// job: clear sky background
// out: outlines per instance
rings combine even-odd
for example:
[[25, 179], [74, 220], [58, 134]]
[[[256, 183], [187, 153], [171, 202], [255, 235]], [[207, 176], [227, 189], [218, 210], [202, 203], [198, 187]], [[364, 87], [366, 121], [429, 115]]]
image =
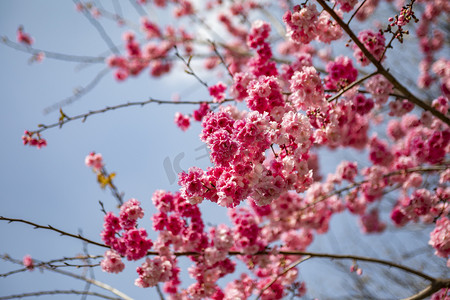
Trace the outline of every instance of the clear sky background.
[[[41, 63], [29, 63], [30, 55], [0, 44], [0, 192], [0, 216], [23, 219], [44, 225], [50, 225], [71, 233], [81, 231], [88, 238], [98, 241], [104, 218], [97, 201], [102, 200], [106, 209], [117, 212], [115, 200], [108, 191], [101, 190], [92, 171], [84, 165], [84, 157], [93, 150], [102, 154], [108, 171], [118, 173], [114, 181], [120, 191], [125, 192], [125, 199], [137, 198], [147, 214], [140, 224], [148, 230], [152, 238], [150, 217], [155, 211], [150, 197], [157, 188], [176, 191], [178, 187], [164, 161], [171, 161], [174, 173], [178, 167], [172, 164], [176, 156], [185, 153], [179, 167], [185, 170], [194, 165], [204, 168], [209, 165], [209, 159], [204, 157], [205, 151], [198, 137], [200, 126], [196, 123], [186, 133], [179, 130], [173, 123], [174, 112], [188, 113], [197, 107], [187, 106], [150, 105], [123, 109], [89, 117], [85, 123], [74, 121], [60, 128], [44, 131], [43, 136], [48, 142], [48, 146], [40, 150], [22, 145], [21, 137], [25, 129], [35, 130], [38, 123], [51, 124], [58, 120], [58, 112], [43, 115], [45, 108], [72, 95], [74, 89], [87, 84], [105, 68], [104, 64], [84, 66], [77, 63], [46, 59]], [[35, 38], [34, 47], [61, 53], [94, 56], [104, 55], [108, 48], [97, 32], [83, 15], [75, 11], [72, 1], [0, 1], [0, 35], [15, 41], [16, 30], [20, 24]], [[177, 93], [185, 100], [205, 99], [207, 93], [198, 83], [179, 69], [163, 79], [150, 78], [146, 72], [123, 83], [117, 83], [110, 71], [92, 91], [71, 105], [64, 108], [64, 112], [69, 116], [131, 101], [143, 101], [150, 97], [167, 100]], [[310, 249], [314, 251], [357, 254], [395, 259], [396, 255], [419, 249], [424, 253], [432, 253], [431, 247], [422, 248], [430, 230], [418, 228], [406, 235], [397, 231], [377, 237], [366, 238], [360, 236], [356, 219], [346, 214], [334, 218], [332, 224], [333, 230], [327, 235], [318, 237]], [[0, 253], [19, 259], [28, 254], [42, 261], [83, 253], [82, 242], [44, 230], [34, 230], [26, 224], [0, 222]], [[308, 298], [319, 297], [327, 290], [335, 291], [335, 298], [349, 294], [349, 285], [357, 280], [356, 275], [345, 272], [351, 265], [350, 261], [345, 262], [343, 271], [328, 261], [313, 260], [302, 265], [301, 276], [309, 285]], [[57, 274], [35, 271], [0, 278], [0, 296], [42, 290], [67, 289], [83, 290], [86, 283]], [[134, 270], [142, 261], [135, 263], [126, 262], [126, 271], [117, 275], [103, 273], [99, 268], [95, 269], [95, 278], [116, 287], [136, 299], [153, 299], [156, 295], [154, 289], [140, 289], [133, 284], [137, 275]], [[206, 221], [213, 224], [228, 223], [226, 209], [205, 202], [201, 206]], [[321, 170], [323, 174], [333, 171], [338, 159], [355, 154], [322, 152], [321, 166], [332, 166]], [[109, 21], [102, 21], [111, 38], [118, 45], [124, 29]], [[128, 1], [121, 2], [123, 13], [137, 22], [139, 16]], [[424, 265], [424, 269], [439, 274], [446, 262], [439, 259], [438, 264]], [[185, 260], [180, 263], [183, 272], [184, 287], [192, 282], [185, 271], [190, 264]], [[0, 260], [0, 274], [20, 267]], [[381, 269], [373, 268], [371, 276], [382, 283]], [[88, 246], [89, 254], [103, 254], [105, 249]], [[114, 10], [111, 1], [105, 1], [105, 7]], [[413, 260], [404, 262], [414, 267], [419, 265]], [[219, 282], [223, 284], [234, 278], [229, 276]], [[64, 299], [79, 299], [80, 296], [64, 296]], [[394, 291], [406, 292], [397, 286]], [[83, 271], [64, 268], [79, 273]], [[215, 79], [207, 78], [213, 84]]]

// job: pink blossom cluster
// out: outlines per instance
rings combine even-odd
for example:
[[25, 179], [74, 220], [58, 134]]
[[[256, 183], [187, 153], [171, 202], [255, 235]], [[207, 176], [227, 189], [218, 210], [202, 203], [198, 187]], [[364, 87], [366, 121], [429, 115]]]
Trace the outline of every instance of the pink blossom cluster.
[[22, 26], [20, 26], [17, 30], [17, 41], [20, 43], [24, 44], [28, 46], [30, 46], [32, 45], [34, 41], [32, 37], [28, 34], [24, 32], [24, 30]]
[[235, 272], [235, 265], [227, 256], [234, 243], [232, 232], [227, 226], [221, 225], [211, 228], [209, 235], [205, 233], [200, 211], [197, 205], [190, 204], [178, 193], [174, 194], [160, 190], [154, 193], [152, 200], [159, 212], [153, 215], [153, 228], [160, 233], [154, 248], [161, 254], [153, 260], [147, 260], [142, 267], [137, 269], [140, 276], [136, 284], [143, 287], [153, 286], [158, 282], [165, 282], [163, 289], [174, 297], [180, 296], [182, 292], [178, 290], [180, 283], [178, 276], [179, 269], [176, 264], [172, 251], [192, 251], [204, 254], [192, 258], [195, 264], [189, 270], [189, 274], [197, 281], [183, 291], [193, 297], [209, 297], [221, 295], [221, 290], [217, 285], [216, 281], [227, 274]]
[[283, 20], [286, 24], [287, 30], [287, 35], [292, 42], [300, 44], [307, 44], [316, 39], [325, 43], [329, 43], [342, 37], [342, 30], [335, 22], [327, 12], [323, 12], [319, 13], [316, 8], [315, 4], [302, 4], [302, 6], [298, 5], [294, 6], [292, 11], [289, 10], [284, 13]]
[[22, 135], [22, 140], [24, 145], [28, 145], [27, 144], [31, 146], [36, 147], [39, 149], [43, 147], [47, 146], [47, 141], [41, 137], [39, 133], [30, 132], [26, 130], [25, 131], [23, 137]]
[[197, 121], [201, 122], [204, 116], [205, 117], [207, 115], [210, 110], [210, 108], [209, 104], [205, 103], [201, 103], [198, 109], [193, 112], [193, 118]]
[[393, 90], [393, 86], [386, 78], [379, 74], [371, 78], [365, 82], [365, 87], [371, 94], [375, 100], [376, 103], [380, 105], [384, 104], [387, 102], [389, 95]]
[[430, 239], [429, 244], [437, 250], [435, 254], [441, 257], [447, 258], [450, 254], [450, 221], [447, 217], [443, 217], [437, 220], [435, 229], [430, 233]]
[[222, 82], [218, 82], [218, 83], [208, 88], [209, 92], [210, 95], [214, 98], [214, 102], [221, 103], [225, 98], [225, 93], [227, 86]]
[[[312, 180], [312, 174], [305, 161], [308, 157], [307, 153], [312, 144], [311, 140], [312, 130], [307, 118], [293, 112], [279, 114], [271, 124], [268, 112], [261, 113], [254, 111], [241, 116], [236, 116], [236, 121], [229, 112], [222, 111], [208, 114], [202, 122], [203, 129], [201, 137], [211, 150], [211, 160], [216, 165], [205, 172], [198, 168], [190, 168], [188, 173], [181, 173], [179, 182], [183, 196], [191, 203], [199, 203], [206, 198], [223, 206], [232, 207], [237, 205], [249, 195], [261, 205], [268, 204], [286, 190], [293, 189], [303, 192]], [[273, 158], [266, 158], [263, 154], [270, 146], [270, 140], [283, 146], [285, 150], [280, 152], [280, 156]], [[281, 128], [271, 127], [278, 122]]]
[[151, 240], [147, 238], [147, 231], [143, 228], [137, 229], [137, 219], [143, 217], [143, 212], [139, 202], [135, 199], [130, 199], [121, 206], [119, 218], [110, 212], [104, 217], [104, 228], [101, 234], [102, 240], [115, 251], [129, 260], [137, 260], [145, 256], [153, 244]]
[[283, 20], [286, 24], [287, 28], [287, 34], [289, 38], [293, 41], [297, 43], [307, 44], [316, 38], [317, 34], [317, 26], [319, 14], [314, 4], [309, 4], [304, 6], [296, 5], [293, 9], [293, 13], [289, 10], [284, 13]]
[[379, 218], [379, 214], [377, 209], [372, 209], [369, 213], [362, 215], [360, 219], [362, 233], [377, 233], [382, 232], [386, 229], [386, 224], [382, 222], [380, 222]]
[[261, 113], [268, 112], [270, 115], [276, 107], [284, 108], [284, 101], [280, 84], [275, 76], [259, 76], [258, 79], [255, 79], [249, 82], [247, 88], [247, 92], [248, 96], [245, 98], [248, 107], [252, 110], [257, 111]]
[[[127, 32], [122, 36], [125, 43], [126, 55], [114, 55], [109, 57], [106, 61], [109, 67], [116, 69], [115, 78], [120, 81], [124, 80], [129, 76], [138, 76], [144, 69], [149, 68], [151, 76], [158, 77], [170, 71], [172, 67], [171, 61], [166, 59], [170, 50], [177, 44], [184, 47], [187, 54], [193, 52], [189, 42], [193, 39], [192, 35], [188, 34], [184, 29], [180, 28], [178, 32], [172, 26], [167, 26], [164, 32], [154, 23], [145, 18], [141, 20], [142, 26], [142, 30], [146, 35], [148, 42], [142, 46], [138, 40], [135, 33], [131, 32]], [[160, 41], [154, 41], [155, 39]]]
[[86, 156], [85, 161], [86, 166], [90, 167], [96, 172], [97, 172], [101, 171], [104, 166], [102, 154], [93, 152], [90, 153], [90, 154]]
[[125, 265], [122, 261], [121, 257], [118, 253], [113, 250], [107, 250], [104, 255], [104, 259], [102, 260], [100, 264], [103, 271], [110, 273], [119, 273], [123, 271], [125, 267]]
[[353, 64], [351, 59], [345, 56], [339, 56], [333, 61], [328, 62], [326, 69], [328, 75], [324, 78], [325, 88], [332, 90], [338, 90], [345, 87], [356, 80], [358, 73], [357, 69], [353, 67]]
[[349, 12], [353, 10], [354, 6], [358, 3], [358, 0], [337, 0], [336, 2], [340, 5], [340, 9], [345, 12]]
[[363, 115], [370, 113], [370, 112], [374, 107], [374, 101], [370, 98], [366, 98], [363, 94], [359, 93], [353, 97], [352, 102], [353, 100], [354, 109], [358, 114]]
[[269, 76], [274, 76], [278, 75], [278, 73], [275, 62], [271, 60], [272, 56], [272, 52], [270, 44], [267, 40], [269, 36], [270, 32], [270, 24], [260, 20], [256, 20], [258, 21], [253, 22], [251, 30], [247, 38], [247, 45], [251, 48], [256, 50], [256, 55], [248, 60], [247, 65], [249, 68], [250, 73], [257, 77], [262, 75]]
[[414, 106], [411, 102], [405, 99], [398, 99], [398, 98], [395, 100], [390, 102], [389, 105], [390, 110], [389, 113], [390, 116], [402, 116], [409, 112], [413, 110]]
[[146, 258], [146, 260], [141, 266], [137, 268], [137, 273], [139, 274], [139, 278], [135, 280], [135, 285], [142, 288], [153, 287], [159, 282], [165, 282], [169, 280], [172, 276], [173, 266], [171, 260], [164, 256], [156, 256], [154, 259]]
[[296, 109], [300, 109], [305, 111], [312, 108], [324, 108], [328, 105], [325, 99], [324, 91], [321, 79], [316, 69], [312, 66], [302, 67], [302, 69], [295, 72], [290, 81], [290, 89], [292, 93], [290, 97], [291, 101], [293, 102]]
[[182, 113], [178, 112], [175, 113], [174, 121], [175, 123], [181, 130], [186, 131], [190, 126], [190, 117], [187, 115], [183, 115]]
[[[365, 30], [358, 33], [358, 38], [367, 50], [372, 54], [375, 59], [379, 60], [385, 58], [385, 56], [382, 57], [385, 49], [385, 39], [384, 35], [380, 32], [374, 32], [371, 30]], [[354, 52], [354, 56], [357, 60], [362, 66], [367, 66], [370, 62], [359, 47], [356, 45], [353, 46]]]
[[31, 256], [32, 255], [25, 255], [23, 258], [22, 262], [25, 267], [29, 270], [33, 270], [35, 266], [34, 267], [34, 262]]
[[431, 67], [432, 71], [437, 75], [441, 82], [441, 90], [442, 92], [447, 98], [450, 97], [450, 60], [442, 58], [433, 63]]

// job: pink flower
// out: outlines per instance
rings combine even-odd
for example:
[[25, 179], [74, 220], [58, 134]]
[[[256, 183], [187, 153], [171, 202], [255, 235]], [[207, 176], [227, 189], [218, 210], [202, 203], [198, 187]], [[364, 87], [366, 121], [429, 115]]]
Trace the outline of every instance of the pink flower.
[[430, 239], [429, 244], [436, 249], [435, 255], [446, 258], [450, 255], [450, 220], [446, 217], [442, 217], [436, 222], [436, 226], [434, 230], [430, 234]]
[[174, 123], [182, 130], [185, 131], [189, 128], [190, 124], [190, 120], [189, 116], [181, 114], [182, 113], [178, 112], [175, 115]]
[[17, 31], [17, 41], [20, 43], [27, 44], [25, 45], [31, 46], [33, 42], [33, 40], [30, 35], [24, 32], [22, 26], [20, 26]]
[[382, 232], [386, 228], [386, 224], [382, 222], [380, 222], [379, 217], [378, 211], [377, 209], [373, 209], [367, 214], [363, 215], [360, 219], [360, 223], [362, 227], [362, 231], [365, 233], [378, 233]]
[[99, 171], [104, 167], [102, 155], [99, 153], [91, 152], [90, 154], [86, 156], [85, 161], [86, 166], [91, 167], [92, 167], [94, 171]]
[[293, 12], [289, 11], [286, 12], [283, 17], [283, 21], [286, 23], [287, 29], [287, 34], [290, 39], [296, 43], [307, 44], [316, 38], [318, 30], [316, 28], [318, 20], [319, 13], [317, 10], [315, 5], [308, 4], [303, 6], [297, 5], [293, 7]]
[[335, 60], [328, 63], [326, 67], [328, 74], [325, 78], [325, 87], [328, 89], [340, 89], [355, 81], [357, 77], [358, 73], [357, 69], [353, 67], [353, 64], [351, 59], [345, 56], [338, 56]]
[[165, 282], [169, 280], [172, 276], [173, 263], [167, 258], [163, 256], [157, 256], [152, 259], [146, 258], [146, 261], [136, 270], [140, 277], [135, 281], [135, 285], [139, 287], [146, 288], [155, 286], [159, 282]]
[[217, 84], [210, 87], [209, 88], [209, 94], [214, 97], [214, 102], [219, 103], [221, 103], [225, 98], [225, 94], [226, 88], [227, 88], [225, 84], [221, 82], [218, 82]]
[[25, 255], [23, 259], [23, 264], [27, 269], [31, 271], [32, 270], [34, 269], [34, 263], [32, 257], [29, 255]]
[[101, 267], [104, 272], [113, 273], [118, 273], [122, 272], [125, 267], [125, 266], [121, 259], [120, 255], [116, 252], [112, 250], [107, 250], [104, 255], [104, 259], [100, 262]]
[[37, 147], [39, 149], [45, 146], [47, 146], [47, 141], [41, 137], [39, 133], [31, 132], [25, 130], [24, 134], [22, 137], [23, 144], [26, 145]]
[[[374, 32], [370, 30], [365, 30], [358, 33], [358, 38], [363, 44], [368, 51], [372, 54], [375, 59], [379, 60], [384, 51], [385, 45], [385, 38], [383, 34], [379, 32]], [[353, 46], [354, 51], [354, 55], [358, 62], [360, 62], [362, 66], [366, 66], [370, 63], [368, 59], [357, 45]], [[384, 55], [383, 59], [386, 57]]]
[[251, 48], [255, 49], [261, 46], [265, 43], [265, 41], [269, 36], [271, 28], [269, 23], [259, 20], [258, 20], [252, 23], [252, 25], [251, 30], [247, 38], [247, 45]]

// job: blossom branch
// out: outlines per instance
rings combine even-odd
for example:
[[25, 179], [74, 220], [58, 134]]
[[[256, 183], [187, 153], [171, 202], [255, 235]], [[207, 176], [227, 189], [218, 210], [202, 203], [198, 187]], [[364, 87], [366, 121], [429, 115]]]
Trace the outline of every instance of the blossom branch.
[[376, 71], [374, 72], [369, 74], [355, 81], [348, 85], [344, 88], [340, 90], [337, 94], [329, 99], [328, 100], [329, 103], [333, 102], [334, 100], [338, 98], [347, 91], [351, 89], [355, 86], [376, 75], [380, 72]]
[[[108, 111], [114, 110], [126, 107], [137, 106], [144, 106], [150, 103], [165, 104], [195, 104], [195, 105], [203, 103], [212, 104], [216, 103], [212, 101], [181, 101], [159, 100], [151, 98], [147, 101], [135, 102], [129, 102], [122, 104], [114, 106], [109, 106], [105, 108], [97, 110], [92, 111], [72, 117], [67, 116], [63, 119], [58, 122], [49, 125], [39, 124], [38, 127], [41, 128], [33, 132], [36, 133], [40, 133], [48, 129], [59, 126], [60, 127], [67, 123], [75, 120], [82, 119], [82, 122], [85, 122], [88, 117], [94, 115], [107, 112]], [[235, 100], [230, 98], [229, 99], [225, 99], [221, 102], [229, 102]]]
[[63, 236], [67, 236], [81, 240], [90, 244], [92, 244], [100, 247], [109, 248], [109, 247], [105, 245], [91, 240], [84, 237], [79, 234], [77, 235], [69, 233], [59, 229], [52, 227], [54, 226], [48, 225], [46, 226], [37, 224], [26, 220], [11, 218], [0, 216], [0, 221], [6, 221], [10, 223], [17, 222], [27, 224], [32, 226], [36, 229], [45, 229], [57, 232]]
[[44, 291], [25, 293], [19, 294], [15, 294], [7, 296], [0, 297], [0, 300], [12, 299], [28, 297], [39, 296], [48, 295], [69, 294], [82, 295], [86, 295], [95, 296], [101, 298], [115, 300], [121, 300], [122, 298], [113, 297], [105, 295], [100, 293], [88, 291], [66, 290], [53, 290], [51, 291]]
[[[265, 255], [272, 255], [276, 254], [278, 255], [301, 256], [310, 256], [310, 258], [323, 258], [334, 259], [347, 260], [362, 261], [366, 262], [379, 264], [391, 267], [405, 271], [405, 272], [413, 274], [431, 282], [437, 281], [438, 279], [419, 271], [406, 266], [389, 261], [386, 260], [369, 257], [355, 255], [341, 254], [333, 254], [312, 252], [298, 251], [278, 251], [275, 253], [272, 251], [266, 250], [264, 251], [260, 251], [253, 254], [258, 256]], [[202, 255], [202, 253], [196, 252], [174, 252], [173, 254], [178, 257], [183, 256], [197, 256]], [[250, 254], [237, 251], [229, 251], [228, 254], [230, 256], [246, 256]], [[147, 255], [159, 255], [159, 252], [148, 252]], [[450, 285], [450, 278], [448, 279], [444, 279], [443, 282]]]
[[[108, 291], [122, 298], [119, 299], [132, 300], [134, 300], [132, 298], [122, 292], [107, 284], [94, 279], [87, 278], [70, 272], [57, 269], [51, 268], [47, 266], [42, 266], [44, 269], [57, 273], [84, 281], [90, 283]], [[2, 258], [8, 261], [18, 264], [22, 264], [22, 262], [16, 259], [14, 259], [6, 255], [2, 257]]]
[[5, 36], [1, 38], [1, 42], [7, 46], [16, 50], [17, 50], [35, 55], [42, 53], [45, 55], [45, 58], [49, 58], [59, 60], [75, 62], [82, 63], [104, 63], [106, 57], [101, 57], [83, 56], [66, 54], [60, 53], [34, 48], [30, 46], [24, 46], [18, 43], [12, 41]]
[[450, 119], [445, 115], [414, 95], [393, 76], [389, 71], [385, 69], [382, 65], [369, 51], [357, 37], [347, 24], [339, 17], [335, 11], [326, 4], [324, 0], [316, 0], [322, 7], [325, 10], [333, 17], [339, 25], [349, 36], [358, 47], [377, 69], [379, 73], [383, 75], [387, 80], [393, 84], [396, 89], [402, 93], [407, 100], [427, 111], [429, 111], [436, 117], [448, 125], [450, 125]]
[[301, 263], [311, 258], [311, 256], [307, 256], [305, 257], [300, 259], [294, 262], [289, 266], [283, 270], [280, 274], [276, 275], [261, 291], [256, 299], [260, 299], [265, 291], [269, 288], [281, 277]]
[[[403, 270], [421, 277], [430, 281], [435, 279], [423, 273], [405, 266], [388, 261], [379, 259], [352, 255], [345, 255], [331, 254], [319, 253], [296, 251], [280, 251], [276, 254], [289, 255], [302, 255], [306, 256], [327, 258], [344, 259], [351, 259], [370, 262], [377, 263], [397, 268]], [[0, 220], [11, 222], [19, 222], [27, 224], [36, 227], [34, 228], [46, 229], [58, 232], [62, 235], [69, 236], [86, 242], [90, 244], [96, 245], [102, 247], [109, 248], [108, 246], [96, 242], [83, 237], [80, 235], [76, 235], [62, 231], [51, 226], [45, 226], [39, 225], [29, 221], [18, 219], [7, 218], [0, 216]], [[174, 252], [174, 256], [197, 256], [202, 254], [198, 252]], [[243, 255], [248, 255], [241, 252], [235, 251], [231, 251], [228, 253], [230, 256]], [[265, 251], [261, 251], [254, 254], [255, 255], [270, 255], [274, 253]], [[147, 255], [159, 255], [159, 252], [148, 252]]]
[[[88, 256], [66, 257], [60, 259], [56, 259], [48, 261], [38, 261], [34, 259], [35, 265], [33, 265], [37, 268], [44, 267], [48, 268], [69, 267], [75, 267], [79, 268], [84, 267], [95, 267], [99, 265], [97, 264], [88, 265], [70, 264], [65, 261], [94, 259], [103, 258], [103, 255], [97, 255], [95, 256], [91, 255]], [[0, 274], [0, 277], [6, 277], [11, 275], [30, 270], [27, 268], [22, 268], [20, 269], [14, 270], [6, 273]], [[8, 256], [10, 255], [4, 254], [1, 258], [17, 264], [23, 264], [23, 261], [13, 259]], [[63, 263], [63, 265], [56, 265], [53, 263]]]
[[403, 299], [404, 300], [419, 300], [424, 299], [438, 291], [443, 288], [447, 288], [447, 291], [450, 287], [450, 280], [446, 279], [437, 278], [429, 285], [418, 293], [410, 297]]
[[[426, 167], [417, 167], [399, 170], [393, 171], [383, 175], [383, 179], [392, 176], [411, 173], [416, 172], [433, 172], [446, 170], [450, 166], [450, 162], [445, 162], [441, 165]], [[344, 192], [360, 186], [360, 185], [368, 182], [370, 180], [363, 180], [361, 181], [355, 182], [347, 186], [329, 193], [321, 197], [317, 200], [309, 204], [302, 208], [302, 210], [306, 209], [335, 195], [338, 195]]]

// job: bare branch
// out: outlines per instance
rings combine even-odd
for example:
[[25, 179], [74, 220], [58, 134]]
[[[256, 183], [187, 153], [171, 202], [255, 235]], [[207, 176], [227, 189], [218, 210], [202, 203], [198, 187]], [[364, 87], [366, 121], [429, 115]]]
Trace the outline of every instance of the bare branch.
[[[105, 108], [74, 116], [75, 117], [67, 117], [60, 121], [49, 125], [39, 124], [40, 129], [33, 132], [36, 133], [40, 133], [48, 129], [55, 127], [62, 127], [62, 125], [75, 120], [82, 119], [82, 123], [90, 116], [107, 112], [108, 111], [114, 110], [127, 107], [136, 106], [144, 106], [150, 103], [165, 104], [172, 104], [176, 105], [183, 104], [196, 104], [196, 105], [204, 103], [211, 104], [216, 104], [215, 102], [208, 100], [210, 101], [201, 100], [203, 101], [181, 101], [159, 100], [151, 98], [149, 100], [138, 102], [129, 102], [122, 104], [114, 106], [109, 106]], [[234, 99], [225, 99], [220, 103], [234, 101]]]
[[73, 95], [67, 98], [57, 102], [45, 108], [43, 112], [45, 114], [52, 112], [70, 104], [71, 104], [92, 90], [101, 80], [106, 75], [112, 70], [109, 67], [102, 70], [93, 78], [91, 82], [86, 85], [85, 87], [77, 88]]
[[39, 49], [30, 46], [26, 46], [17, 43], [10, 40], [5, 36], [1, 38], [1, 42], [7, 46], [17, 50], [35, 55], [42, 53], [45, 55], [45, 58], [74, 62], [81, 63], [90, 63], [88, 64], [97, 63], [104, 63], [106, 57], [101, 57], [83, 56], [67, 54], [60, 53]]
[[81, 240], [94, 245], [106, 248], [110, 248], [109, 247], [105, 245], [91, 240], [83, 237], [84, 236], [72, 234], [53, 227], [50, 225], [45, 226], [41, 225], [25, 220], [20, 219], [8, 218], [1, 216], [0, 217], [0, 221], [7, 221], [10, 223], [15, 222], [24, 223], [32, 226], [36, 229], [45, 229], [57, 232], [63, 236], [67, 236]]
[[51, 295], [69, 294], [82, 295], [87, 295], [94, 296], [106, 299], [116, 300], [120, 300], [124, 298], [111, 297], [103, 294], [102, 294], [95, 292], [86, 291], [68, 290], [54, 290], [50, 291], [43, 291], [17, 294], [6, 296], [0, 297], [0, 300], [12, 299], [28, 297], [36, 296]]
[[208, 84], [199, 77], [198, 76], [194, 71], [190, 65], [191, 59], [192, 57], [189, 58], [187, 62], [180, 54], [176, 46], [174, 46], [175, 50], [175, 54], [185, 65], [188, 69], [184, 71], [188, 74], [193, 76], [204, 86], [208, 89]]
[[[82, 10], [81, 10], [83, 14], [94, 27], [97, 30], [101, 37], [105, 42], [108, 46], [112, 53], [113, 53], [119, 56], [120, 52], [115, 45], [103, 27], [91, 14], [88, 10], [84, 9]], [[81, 3], [79, 1], [75, 0], [73, 0], [75, 4]]]

